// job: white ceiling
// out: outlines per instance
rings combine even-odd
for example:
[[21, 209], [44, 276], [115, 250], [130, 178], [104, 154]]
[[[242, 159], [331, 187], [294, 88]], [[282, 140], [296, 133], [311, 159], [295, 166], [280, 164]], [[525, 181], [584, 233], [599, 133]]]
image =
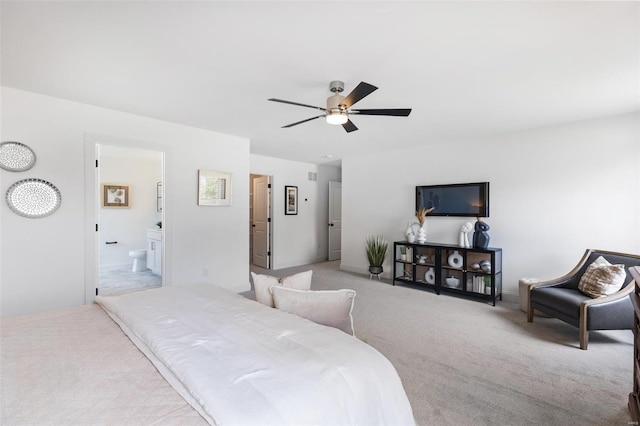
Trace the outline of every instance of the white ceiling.
[[[252, 139], [251, 153], [319, 164], [340, 164], [340, 159], [366, 151], [401, 148], [520, 130], [640, 110], [640, 4], [636, 2], [346, 2], [342, 1], [252, 2], [12, 2], [2, 1], [1, 78], [3, 85]], [[284, 130], [281, 126], [320, 114], [316, 110], [266, 101], [273, 97], [324, 107], [330, 80], [345, 81], [345, 95], [362, 80], [380, 88], [354, 108], [414, 108], [409, 118], [365, 116], [352, 117], [359, 131], [348, 134], [339, 126], [330, 126], [322, 118]]]

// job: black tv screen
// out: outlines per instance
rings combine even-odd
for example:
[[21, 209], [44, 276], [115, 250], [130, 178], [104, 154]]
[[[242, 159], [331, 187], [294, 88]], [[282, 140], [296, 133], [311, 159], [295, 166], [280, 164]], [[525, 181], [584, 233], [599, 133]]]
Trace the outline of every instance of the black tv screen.
[[416, 186], [416, 211], [420, 208], [435, 208], [427, 215], [432, 216], [486, 217], [489, 217], [489, 182], [476, 183]]

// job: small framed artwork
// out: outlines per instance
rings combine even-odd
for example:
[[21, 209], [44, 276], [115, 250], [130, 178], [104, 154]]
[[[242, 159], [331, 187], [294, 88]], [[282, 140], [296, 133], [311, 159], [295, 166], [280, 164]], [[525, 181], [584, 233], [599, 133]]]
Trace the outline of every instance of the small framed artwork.
[[285, 215], [298, 215], [298, 186], [285, 186]]
[[231, 206], [231, 174], [227, 173], [200, 169], [198, 172], [198, 205], [203, 206]]
[[129, 185], [103, 184], [102, 187], [102, 208], [130, 208], [130, 194]]

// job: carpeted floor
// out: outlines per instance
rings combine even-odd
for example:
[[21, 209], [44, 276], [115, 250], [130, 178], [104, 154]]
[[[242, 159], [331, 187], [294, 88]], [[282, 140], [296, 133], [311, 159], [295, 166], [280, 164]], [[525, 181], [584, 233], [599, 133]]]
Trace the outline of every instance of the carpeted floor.
[[139, 272], [132, 272], [131, 269], [118, 269], [100, 273], [98, 281], [98, 294], [106, 296], [120, 295], [152, 288], [160, 287], [162, 282], [161, 276], [155, 274], [150, 270]]
[[[627, 407], [627, 397], [632, 388], [633, 362], [633, 336], [631, 330], [591, 332], [589, 350], [579, 350], [578, 329], [555, 319], [535, 317], [534, 323], [527, 323], [525, 314], [514, 304], [500, 302], [494, 307], [483, 302], [444, 295], [406, 286], [392, 286], [389, 281], [368, 280], [368, 276], [339, 271], [339, 262], [327, 262], [275, 271], [252, 267], [253, 272], [281, 276], [310, 269], [314, 270], [312, 290], [351, 288], [357, 292], [353, 314], [356, 334], [387, 357], [397, 369], [411, 402], [417, 423], [424, 425], [628, 425], [631, 420]], [[244, 296], [254, 298], [253, 292], [245, 292]]]

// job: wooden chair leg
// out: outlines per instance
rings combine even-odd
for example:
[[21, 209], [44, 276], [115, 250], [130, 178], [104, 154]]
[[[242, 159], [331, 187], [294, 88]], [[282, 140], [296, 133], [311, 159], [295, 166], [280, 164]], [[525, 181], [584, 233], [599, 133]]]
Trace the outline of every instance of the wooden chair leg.
[[589, 337], [589, 333], [587, 329], [587, 314], [588, 312], [587, 307], [587, 303], [583, 302], [580, 307], [580, 315], [579, 330], [580, 348], [583, 350], [587, 350], [588, 343]]
[[581, 327], [580, 334], [580, 348], [583, 350], [587, 350], [588, 343], [589, 337], [589, 333], [587, 330], [583, 330]]
[[527, 305], [527, 321], [531, 323], [532, 321], [533, 323], [534, 310], [531, 305], [531, 298], [530, 300], [532, 286], [528, 284], [527, 289], [527, 301], [526, 299]]
[[531, 306], [531, 285], [527, 285], [527, 322], [533, 322], [533, 309]]

